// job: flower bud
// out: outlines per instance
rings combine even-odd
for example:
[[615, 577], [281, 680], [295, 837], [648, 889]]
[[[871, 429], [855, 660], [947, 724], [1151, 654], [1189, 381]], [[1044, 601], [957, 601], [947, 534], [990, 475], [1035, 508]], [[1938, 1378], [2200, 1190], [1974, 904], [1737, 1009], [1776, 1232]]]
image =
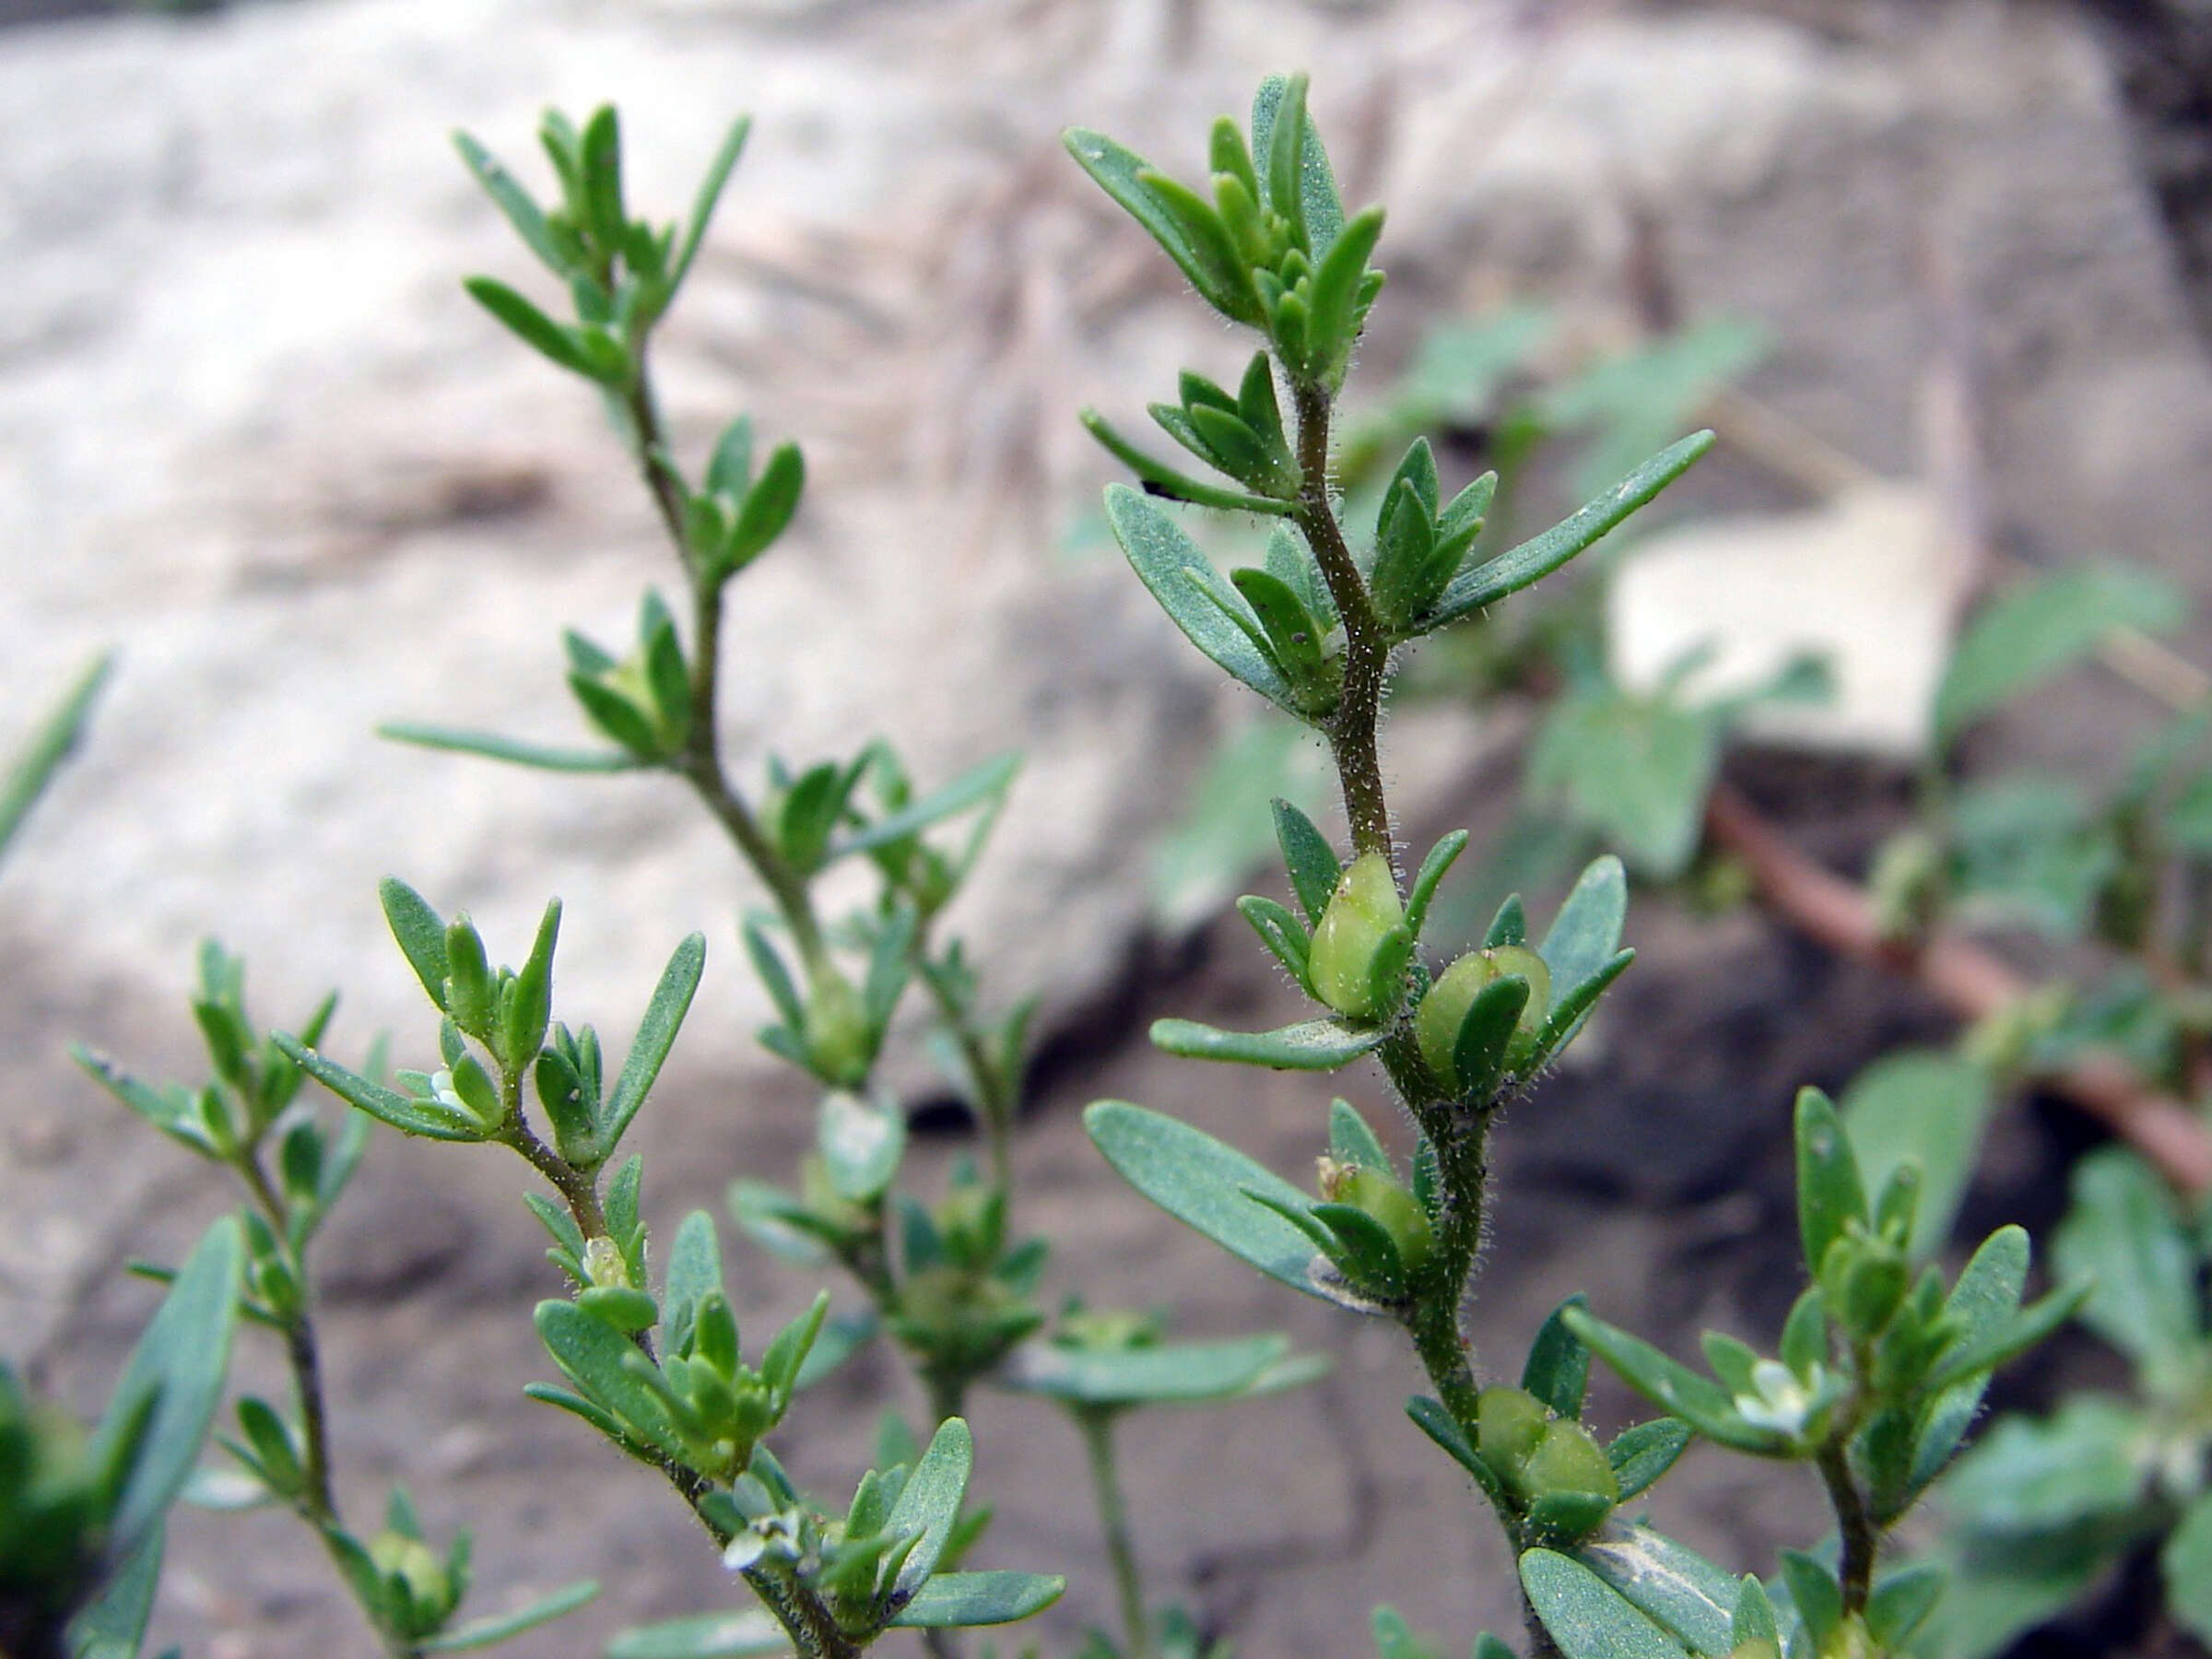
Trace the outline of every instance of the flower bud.
[[1361, 854], [1344, 872], [1311, 938], [1307, 975], [1315, 996], [1335, 1011], [1356, 1019], [1371, 1019], [1388, 1011], [1391, 1000], [1388, 988], [1376, 985], [1375, 961], [1393, 934], [1403, 930], [1404, 912], [1389, 861], [1380, 852]]
[[1324, 1198], [1358, 1208], [1380, 1224], [1392, 1240], [1408, 1274], [1417, 1273], [1429, 1258], [1434, 1246], [1433, 1231], [1430, 1219], [1411, 1193], [1385, 1171], [1356, 1165], [1342, 1165], [1325, 1158], [1322, 1161], [1321, 1186]]
[[408, 1636], [426, 1636], [438, 1631], [459, 1601], [452, 1580], [435, 1553], [423, 1541], [388, 1529], [374, 1535], [368, 1544], [369, 1557], [387, 1583], [403, 1592], [406, 1608], [401, 1620]]
[[1416, 1039], [1423, 1059], [1439, 1079], [1456, 1094], [1465, 1084], [1457, 1075], [1455, 1050], [1461, 1025], [1479, 993], [1500, 979], [1510, 976], [1526, 980], [1530, 992], [1507, 1045], [1505, 1059], [1508, 1070], [1526, 1063], [1550, 1010], [1549, 971], [1540, 955], [1524, 947], [1504, 946], [1465, 955], [1449, 966], [1422, 1001], [1416, 1014]]
[[871, 1031], [859, 994], [840, 972], [825, 965], [812, 977], [805, 1017], [807, 1054], [818, 1076], [836, 1087], [853, 1088], [865, 1081], [875, 1054], [875, 1034]]

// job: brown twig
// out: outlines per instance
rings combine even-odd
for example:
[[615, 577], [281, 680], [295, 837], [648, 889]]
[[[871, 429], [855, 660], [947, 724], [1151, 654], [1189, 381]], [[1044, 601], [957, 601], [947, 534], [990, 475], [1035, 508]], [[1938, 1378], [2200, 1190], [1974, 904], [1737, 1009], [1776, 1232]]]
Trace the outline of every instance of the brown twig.
[[[1748, 870], [1759, 900], [1794, 927], [1841, 955], [1915, 980], [1963, 1020], [1982, 1019], [2031, 994], [2032, 984], [1988, 950], [1953, 934], [1939, 933], [1914, 946], [1886, 938], [1865, 892], [1812, 860], [1737, 793], [1724, 784], [1712, 791], [1704, 821], [1710, 841], [1736, 856]], [[2212, 1192], [2212, 1124], [2183, 1102], [2150, 1087], [2116, 1055], [2092, 1052], [2041, 1081], [2105, 1124], [2149, 1159], [2174, 1187], [2194, 1196]]]

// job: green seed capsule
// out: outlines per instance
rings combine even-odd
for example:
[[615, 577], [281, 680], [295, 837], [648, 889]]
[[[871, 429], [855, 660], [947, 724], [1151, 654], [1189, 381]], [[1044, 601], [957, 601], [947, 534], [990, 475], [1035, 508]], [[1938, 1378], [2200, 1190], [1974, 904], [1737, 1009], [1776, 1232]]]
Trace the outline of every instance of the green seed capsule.
[[1324, 1193], [1332, 1201], [1356, 1206], [1380, 1224], [1394, 1243], [1406, 1272], [1416, 1274], [1430, 1256], [1434, 1241], [1430, 1221], [1410, 1192], [1382, 1171], [1354, 1166], [1337, 1170], [1324, 1180]]
[[1562, 1419], [1550, 1422], [1522, 1469], [1523, 1483], [1531, 1497], [1564, 1494], [1602, 1498], [1608, 1504], [1618, 1501], [1618, 1479], [1595, 1439], [1578, 1423]]
[[1426, 1064], [1456, 1094], [1463, 1087], [1454, 1058], [1459, 1031], [1470, 1006], [1486, 987], [1505, 976], [1520, 977], [1529, 983], [1529, 994], [1507, 1046], [1505, 1060], [1509, 1069], [1526, 1062], [1550, 1009], [1549, 970], [1540, 956], [1524, 947], [1505, 946], [1465, 955], [1449, 966], [1422, 1001], [1416, 1016], [1416, 1040]]
[[1511, 1484], [1519, 1485], [1521, 1470], [1542, 1442], [1551, 1416], [1545, 1406], [1527, 1391], [1513, 1387], [1497, 1386], [1483, 1390], [1477, 1397], [1477, 1449], [1486, 1462]]
[[1313, 933], [1308, 957], [1308, 977], [1314, 994], [1332, 1009], [1356, 1019], [1371, 1018], [1386, 1011], [1386, 998], [1374, 983], [1374, 962], [1391, 935], [1404, 928], [1404, 912], [1389, 861], [1380, 853], [1360, 855], [1344, 872]]
[[860, 997], [850, 982], [833, 969], [823, 968], [811, 983], [806, 1012], [807, 1051], [817, 1075], [836, 1087], [853, 1088], [865, 1081], [874, 1058], [874, 1041]]

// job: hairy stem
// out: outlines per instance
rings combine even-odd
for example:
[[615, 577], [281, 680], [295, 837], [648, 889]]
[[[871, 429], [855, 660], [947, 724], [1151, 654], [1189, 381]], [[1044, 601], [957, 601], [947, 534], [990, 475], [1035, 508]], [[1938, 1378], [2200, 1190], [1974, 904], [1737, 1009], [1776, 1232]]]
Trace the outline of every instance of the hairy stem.
[[1817, 1465], [1837, 1520], [1841, 1548], [1839, 1574], [1845, 1615], [1863, 1615], [1870, 1594], [1875, 1561], [1880, 1541], [1880, 1529], [1872, 1517], [1850, 1466], [1846, 1449], [1848, 1433], [1833, 1433], [1818, 1455]]
[[1125, 1659], [1153, 1659], [1153, 1649], [1138, 1566], [1119, 1478], [1112, 1437], [1112, 1412], [1096, 1407], [1076, 1407], [1072, 1412], [1083, 1436], [1105, 1545], [1115, 1578], [1124, 1629]]
[[1324, 726], [1339, 774], [1355, 852], [1392, 854], [1391, 829], [1380, 768], [1377, 730], [1390, 650], [1387, 631], [1374, 609], [1339, 524], [1329, 491], [1331, 407], [1328, 392], [1318, 383], [1294, 378], [1292, 387], [1301, 480], [1294, 519], [1320, 566], [1347, 634], [1340, 704]]

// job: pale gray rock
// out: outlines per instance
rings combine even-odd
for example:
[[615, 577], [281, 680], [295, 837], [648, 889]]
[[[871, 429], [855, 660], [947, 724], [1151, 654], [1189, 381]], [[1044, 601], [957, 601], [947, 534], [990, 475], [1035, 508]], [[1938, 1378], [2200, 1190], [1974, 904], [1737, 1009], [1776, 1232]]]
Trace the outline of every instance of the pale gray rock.
[[[532, 0], [313, 0], [180, 26], [147, 19], [0, 35], [0, 651], [4, 737], [93, 649], [123, 653], [91, 741], [0, 873], [11, 1075], [0, 1108], [0, 1330], [86, 1401], [145, 1305], [112, 1272], [128, 1253], [173, 1253], [218, 1198], [88, 1089], [57, 1051], [81, 1034], [159, 1075], [194, 1069], [180, 993], [203, 933], [246, 952], [264, 1018], [293, 1019], [330, 982], [345, 986], [342, 1051], [391, 1026], [404, 1059], [428, 1048], [422, 1005], [376, 913], [374, 881], [396, 871], [518, 956], [546, 895], [567, 900], [562, 1007], [623, 1035], [674, 941], [703, 928], [710, 974], [653, 1124], [656, 1214], [712, 1199], [732, 1169], [782, 1174], [806, 1137], [805, 1100], [750, 1044], [762, 1006], [735, 947], [734, 918], [759, 897], [671, 783], [548, 779], [379, 743], [378, 719], [412, 716], [569, 741], [558, 629], [622, 639], [642, 586], [674, 573], [587, 393], [507, 342], [457, 289], [465, 270], [531, 282], [527, 261], [452, 159], [444, 134], [465, 125], [528, 171], [540, 105], [624, 104], [636, 198], [675, 214], [732, 113], [750, 109], [756, 135], [663, 359], [678, 440], [695, 455], [736, 407], [808, 448], [810, 497], [794, 536], [734, 590], [726, 717], [733, 762], [756, 777], [768, 735], [803, 759], [890, 736], [928, 781], [1011, 747], [1030, 756], [977, 888], [958, 916], [1001, 995], [1041, 986], [1062, 1019], [1112, 986], [1146, 924], [1146, 852], [1235, 704], [1083, 524], [1106, 467], [1070, 418], [1084, 401], [1129, 419], [1185, 359], [1230, 374], [1243, 357], [1058, 152], [1064, 123], [1104, 127], [1186, 175], [1201, 161], [1204, 114], [1241, 108], [1260, 73], [1309, 64], [1350, 195], [1391, 202], [1387, 295], [1367, 355], [1379, 378], [1406, 356], [1422, 317], [1537, 291], [1571, 306], [1561, 358], [1623, 336], [1650, 249], [1678, 309], [1764, 318], [1782, 343], [1754, 390], [1880, 474], [1918, 474], [1912, 412], [1934, 315], [1917, 249], [1939, 238], [1956, 263], [1986, 379], [1995, 510], [2033, 558], [2114, 552], [2194, 575], [2212, 500], [2212, 389], [2092, 41], [2061, 16], [1967, 5], [1857, 45], [1744, 17], [1585, 15], [1498, 3], [886, 5]], [[541, 1369], [517, 1310], [547, 1287], [506, 1164], [387, 1144], [372, 1160], [357, 1230], [334, 1240], [335, 1364], [358, 1422], [348, 1468], [442, 1487], [431, 1519], [477, 1523], [488, 1587], [619, 1569], [624, 1585], [594, 1625], [711, 1604], [729, 1589], [662, 1495], [592, 1465], [590, 1516], [546, 1511], [545, 1481], [571, 1482], [574, 1440], [518, 1415], [515, 1390]], [[1369, 1602], [1397, 1594], [1424, 1628], [1511, 1627], [1495, 1571], [1470, 1580], [1459, 1485], [1394, 1418], [1401, 1357], [1356, 1349], [1345, 1394], [1278, 1402], [1236, 1430], [1236, 1446], [1297, 1475], [1283, 1552], [1194, 1586], [1175, 1568], [1212, 1535], [1177, 1467], [1222, 1450], [1199, 1418], [1180, 1421], [1134, 1477], [1163, 1532], [1160, 1590], [1242, 1614], [1246, 1651], [1288, 1656], [1349, 1652]], [[1204, 1276], [1196, 1245], [1115, 1197], [1061, 1111], [1024, 1153], [1070, 1240], [1063, 1285], [1095, 1243], [1107, 1291], [1142, 1301], [1190, 1278], [1199, 1332], [1291, 1318], [1257, 1282]], [[174, 1633], [224, 1656], [359, 1650], [352, 1619], [270, 1519], [267, 1559], [216, 1541], [180, 1549]], [[1054, 1494], [1071, 1451], [1042, 1427], [986, 1452], [1013, 1564], [1052, 1568], [1091, 1545]], [[1416, 818], [1485, 752], [1471, 735], [1403, 781]], [[866, 1428], [800, 1430], [810, 1467], [856, 1468]], [[1771, 481], [1722, 460], [1687, 494], [1777, 503]], [[1088, 1563], [1063, 1625], [1108, 1612]], [[1542, 1299], [1502, 1288], [1522, 1341]], [[785, 1288], [752, 1285], [749, 1331]], [[1270, 1488], [1236, 1500], [1261, 1532]], [[1369, 1524], [1374, 1491], [1414, 1496]]]

